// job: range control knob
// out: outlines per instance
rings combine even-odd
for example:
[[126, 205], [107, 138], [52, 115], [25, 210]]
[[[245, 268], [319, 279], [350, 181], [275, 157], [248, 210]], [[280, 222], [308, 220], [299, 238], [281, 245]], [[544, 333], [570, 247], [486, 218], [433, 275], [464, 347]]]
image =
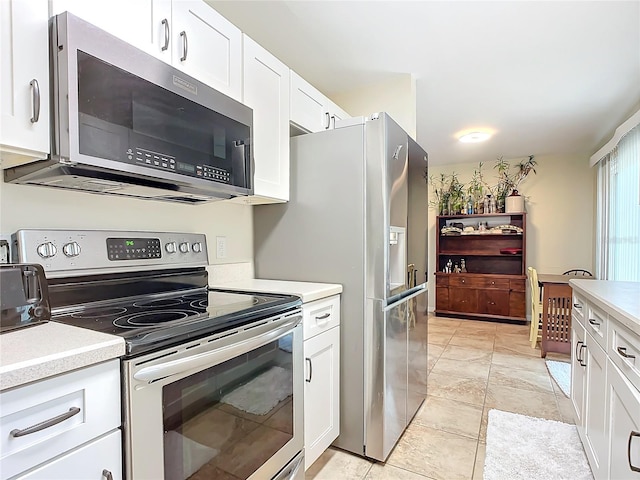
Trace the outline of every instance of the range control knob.
[[81, 253], [81, 249], [79, 244], [76, 242], [71, 242], [66, 244], [64, 244], [62, 249], [64, 254], [68, 257], [73, 257], [77, 256]]
[[165, 245], [165, 251], [166, 249], [167, 253], [172, 254], [176, 252], [177, 251], [177, 247], [176, 242], [170, 242]]
[[184, 243], [180, 243], [179, 248], [181, 253], [188, 253], [190, 250], [190, 244], [187, 242], [182, 242]]
[[202, 250], [202, 246], [200, 242], [197, 242], [192, 244], [192, 251], [196, 253], [200, 253]]
[[39, 245], [38, 244], [37, 251], [38, 255], [42, 257], [43, 258], [49, 258], [54, 256], [57, 252], [56, 246], [51, 242], [46, 242]]

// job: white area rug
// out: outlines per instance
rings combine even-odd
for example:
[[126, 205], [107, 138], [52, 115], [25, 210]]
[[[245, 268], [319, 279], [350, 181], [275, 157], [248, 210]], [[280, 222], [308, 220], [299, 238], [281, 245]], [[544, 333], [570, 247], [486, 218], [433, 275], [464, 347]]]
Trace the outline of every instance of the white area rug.
[[274, 366], [257, 377], [227, 394], [221, 398], [221, 402], [228, 404], [246, 412], [257, 415], [263, 415], [267, 413], [280, 402], [292, 394], [292, 371], [278, 366]]
[[540, 419], [493, 409], [488, 414], [486, 453], [483, 480], [592, 480], [593, 478], [575, 426], [555, 421]]
[[546, 360], [546, 366], [551, 376], [555, 381], [567, 398], [570, 397], [571, 371], [571, 364], [566, 362], [562, 362], [550, 360]]

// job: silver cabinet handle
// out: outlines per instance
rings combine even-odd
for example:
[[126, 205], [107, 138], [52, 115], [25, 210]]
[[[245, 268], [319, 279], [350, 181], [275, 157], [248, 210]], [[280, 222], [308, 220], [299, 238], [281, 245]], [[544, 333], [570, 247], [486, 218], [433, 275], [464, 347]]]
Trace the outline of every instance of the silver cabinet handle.
[[70, 418], [79, 413], [81, 409], [77, 407], [71, 407], [68, 412], [62, 414], [45, 421], [24, 429], [14, 429], [10, 431], [10, 435], [15, 438], [28, 435], [45, 429], [51, 427], [64, 421]]
[[582, 359], [580, 359], [581, 345], [585, 342], [579, 341], [576, 344], [575, 352], [576, 356], [576, 361], [577, 359], [578, 363], [582, 364]]
[[179, 60], [183, 62], [186, 61], [188, 53], [188, 40], [186, 31], [182, 31], [181, 33], [180, 31], [180, 35], [183, 39], [183, 56]]
[[308, 379], [305, 379], [306, 383], [310, 383], [312, 379], [312, 362], [311, 358], [307, 358], [309, 357], [305, 358], [306, 362], [308, 362], [309, 368], [309, 375]]
[[335, 125], [336, 119], [335, 115], [333, 115], [332, 114], [331, 119], [333, 122], [333, 127], [335, 130]]
[[634, 431], [632, 430], [629, 435], [628, 440], [628, 450], [627, 448], [628, 461], [630, 469], [634, 472], [640, 472], [640, 467], [635, 466], [632, 464], [631, 457], [631, 446], [633, 437], [640, 437], [640, 432]]
[[330, 127], [330, 120], [331, 122], [330, 114], [329, 112], [325, 112], [326, 120], [326, 124], [325, 129], [329, 129]]
[[315, 319], [318, 320], [322, 320], [328, 318], [330, 315], [330, 313], [326, 313], [320, 316], [316, 316]]
[[168, 20], [166, 18], [161, 21], [162, 25], [164, 25], [165, 33], [165, 40], [164, 44], [161, 49], [162, 51], [166, 51], [168, 49], [170, 38], [170, 32]]
[[637, 358], [633, 355], [627, 354], [626, 351], [626, 347], [617, 347], [617, 351], [619, 354], [625, 358], [633, 359]]
[[106, 480], [113, 480], [113, 476], [111, 472], [109, 470], [105, 469], [103, 469], [102, 473], [102, 477]]
[[39, 121], [40, 109], [40, 99], [41, 101], [39, 85], [38, 81], [34, 78], [30, 83], [31, 88], [32, 86], [33, 106], [33, 115], [30, 119], [31, 123], [35, 123]]
[[600, 323], [595, 320], [590, 318], [589, 320], [588, 318], [588, 321], [591, 325], [596, 326], [600, 326]]
[[582, 307], [583, 306], [579, 303], [575, 303], [573, 304], [575, 308], [581, 309]]

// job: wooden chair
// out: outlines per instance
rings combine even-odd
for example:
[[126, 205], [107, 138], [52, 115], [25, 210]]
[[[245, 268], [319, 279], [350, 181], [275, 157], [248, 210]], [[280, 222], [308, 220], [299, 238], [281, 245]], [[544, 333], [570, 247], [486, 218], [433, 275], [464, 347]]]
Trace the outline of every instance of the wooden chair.
[[564, 275], [577, 276], [584, 276], [593, 277], [593, 275], [589, 271], [582, 269], [572, 269], [567, 271], [566, 271], [562, 274]]
[[540, 299], [540, 287], [538, 282], [537, 271], [532, 267], [528, 267], [528, 276], [531, 292], [531, 317], [530, 340], [532, 348], [536, 348], [537, 341], [541, 336], [542, 306]]

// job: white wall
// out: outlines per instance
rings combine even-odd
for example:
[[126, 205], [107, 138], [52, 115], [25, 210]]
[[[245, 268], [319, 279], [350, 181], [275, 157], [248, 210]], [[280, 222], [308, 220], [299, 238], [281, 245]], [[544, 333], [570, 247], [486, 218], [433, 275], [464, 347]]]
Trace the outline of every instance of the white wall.
[[367, 116], [376, 112], [386, 112], [416, 140], [416, 79], [410, 74], [398, 74], [391, 79], [381, 83], [364, 86], [353, 91], [349, 91], [333, 96], [332, 100], [353, 116]]
[[[594, 232], [595, 218], [596, 170], [589, 167], [589, 156], [535, 156], [538, 163], [536, 175], [532, 174], [521, 184], [520, 193], [526, 197], [525, 208], [527, 213], [526, 240], [526, 258], [527, 266], [533, 266], [539, 273], [560, 274], [571, 268], [584, 268], [594, 273], [595, 258]], [[478, 163], [466, 164], [430, 166], [429, 174], [438, 179], [441, 172], [449, 174], [455, 171], [459, 176], [460, 181], [464, 183], [469, 181], [474, 170], [478, 167]], [[429, 208], [429, 278], [432, 280], [435, 267], [435, 211]], [[486, 160], [482, 170], [488, 183], [493, 183], [494, 177], [493, 162]], [[432, 281], [429, 293], [429, 309], [433, 310], [435, 306], [435, 288]]]
[[[207, 234], [210, 263], [223, 264], [242, 262], [253, 262], [252, 207], [222, 201], [199, 205], [184, 205], [157, 201], [99, 195], [90, 193], [66, 191], [47, 187], [7, 184], [0, 181], [0, 234], [10, 234], [21, 228], [100, 229], [156, 231], [179, 231]], [[215, 259], [215, 236], [227, 236], [227, 258]]]

